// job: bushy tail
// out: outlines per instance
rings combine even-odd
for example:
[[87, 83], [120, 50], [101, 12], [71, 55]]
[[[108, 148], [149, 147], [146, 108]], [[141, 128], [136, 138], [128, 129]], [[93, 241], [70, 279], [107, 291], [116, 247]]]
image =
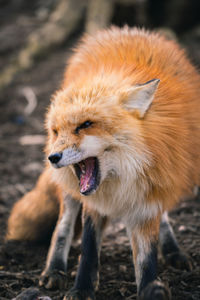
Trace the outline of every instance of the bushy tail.
[[22, 240], [37, 241], [43, 239], [51, 234], [57, 220], [59, 212], [59, 202], [61, 194], [57, 185], [51, 180], [50, 169], [46, 168], [40, 176], [36, 185], [33, 190], [30, 191], [17, 202], [12, 209], [10, 216], [8, 220], [8, 227], [6, 236], [6, 240]]

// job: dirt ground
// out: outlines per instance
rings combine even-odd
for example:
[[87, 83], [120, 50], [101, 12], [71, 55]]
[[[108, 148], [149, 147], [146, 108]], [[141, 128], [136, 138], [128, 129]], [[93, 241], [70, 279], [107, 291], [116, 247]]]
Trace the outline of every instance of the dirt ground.
[[[0, 299], [11, 299], [15, 297], [27, 287], [37, 287], [39, 276], [44, 266], [48, 244], [34, 244], [16, 242], [4, 244], [4, 237], [6, 229], [6, 224], [9, 212], [14, 202], [33, 187], [43, 167], [44, 156], [43, 151], [44, 144], [38, 140], [40, 144], [28, 145], [22, 145], [22, 137], [29, 135], [45, 135], [43, 124], [45, 111], [52, 93], [59, 87], [66, 61], [77, 38], [75, 35], [62, 48], [52, 52], [47, 58], [39, 62], [29, 71], [19, 74], [13, 83], [0, 94], [0, 215]], [[183, 201], [170, 215], [173, 227], [176, 233], [177, 239], [185, 252], [192, 260], [193, 267], [191, 271], [181, 271], [165, 265], [159, 257], [159, 276], [164, 282], [168, 282], [175, 300], [200, 300], [200, 200], [196, 199]], [[115, 222], [107, 229], [102, 248], [100, 274], [100, 287], [97, 293], [97, 300], [104, 299], [136, 299], [136, 287], [134, 279], [134, 270], [132, 264], [131, 253], [128, 240], [122, 224]], [[37, 27], [30, 16], [22, 15], [10, 16], [10, 20], [1, 19], [1, 26], [0, 41], [4, 41], [4, 36], [8, 37], [5, 43], [0, 42], [0, 53], [1, 57], [0, 68], [4, 66], [14, 59], [16, 51], [23, 45], [26, 35]], [[67, 275], [68, 289], [72, 287], [74, 279], [80, 252], [80, 241], [71, 247]], [[200, 39], [186, 37], [184, 41], [194, 61], [200, 65]], [[35, 93], [37, 100], [37, 105], [34, 111], [28, 116], [24, 113], [28, 103], [23, 94], [23, 87], [28, 87]], [[40, 289], [43, 294], [55, 299], [61, 299], [66, 291], [48, 291], [44, 289]]]

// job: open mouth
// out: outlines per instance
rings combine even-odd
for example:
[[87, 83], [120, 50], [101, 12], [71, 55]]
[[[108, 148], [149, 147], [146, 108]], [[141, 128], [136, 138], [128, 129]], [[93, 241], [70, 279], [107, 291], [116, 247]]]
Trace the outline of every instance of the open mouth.
[[85, 159], [74, 165], [74, 166], [76, 173], [77, 176], [79, 180], [80, 193], [84, 195], [88, 195], [92, 193], [92, 192], [96, 190], [100, 182], [100, 175], [99, 162], [97, 158], [98, 157], [90, 157], [86, 159]]

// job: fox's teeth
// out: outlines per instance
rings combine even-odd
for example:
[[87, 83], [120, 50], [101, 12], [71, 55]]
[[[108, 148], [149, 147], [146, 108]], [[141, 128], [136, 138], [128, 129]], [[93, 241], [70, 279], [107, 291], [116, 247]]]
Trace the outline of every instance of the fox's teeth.
[[81, 166], [81, 170], [84, 175], [86, 172], [86, 167], [84, 162], [82, 162], [80, 166]]
[[81, 170], [81, 173], [85, 175], [86, 173], [86, 167], [84, 162], [79, 162], [79, 166]]

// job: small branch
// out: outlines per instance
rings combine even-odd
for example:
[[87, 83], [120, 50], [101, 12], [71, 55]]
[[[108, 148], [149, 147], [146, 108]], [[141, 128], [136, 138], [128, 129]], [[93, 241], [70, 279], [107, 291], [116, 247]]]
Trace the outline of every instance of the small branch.
[[27, 145], [44, 145], [45, 143], [46, 137], [43, 135], [28, 135], [20, 137], [19, 142], [20, 144], [24, 146]]
[[32, 114], [32, 113], [35, 109], [37, 107], [37, 103], [38, 103], [36, 95], [33, 90], [33, 89], [29, 87], [25, 87], [21, 89], [20, 88], [20, 93], [24, 96], [28, 103], [24, 110], [24, 114], [27, 116]]
[[22, 279], [26, 277], [28, 275], [23, 273], [17, 272], [17, 273], [6, 271], [0, 271], [0, 278], [3, 279], [5, 277], [9, 277], [13, 278]]

